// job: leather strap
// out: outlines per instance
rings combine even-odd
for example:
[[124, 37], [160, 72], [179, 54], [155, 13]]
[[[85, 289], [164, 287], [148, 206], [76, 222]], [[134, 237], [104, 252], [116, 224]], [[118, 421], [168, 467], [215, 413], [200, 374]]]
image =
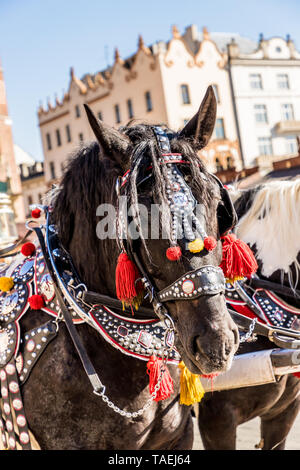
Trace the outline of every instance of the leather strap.
[[300, 297], [300, 290], [294, 290], [286, 286], [257, 278], [251, 278], [248, 282], [248, 286], [255, 288], [262, 288], [273, 291], [286, 296], [295, 298], [296, 296]]
[[58, 287], [51, 263], [49, 259], [45, 244], [43, 235], [41, 229], [38, 227], [32, 227], [38, 238], [45, 260], [48, 269], [54, 283], [54, 287], [58, 302], [69, 333], [82, 363], [86, 373], [90, 381], [95, 392], [99, 394], [104, 393], [105, 388], [95, 370], [91, 362], [80, 337], [73, 322], [72, 317], [68, 309], [65, 304], [64, 300]]

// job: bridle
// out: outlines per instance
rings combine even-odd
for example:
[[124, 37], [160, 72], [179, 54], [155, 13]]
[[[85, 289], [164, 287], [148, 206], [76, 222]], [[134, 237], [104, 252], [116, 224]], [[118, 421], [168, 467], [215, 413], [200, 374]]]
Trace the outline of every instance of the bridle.
[[[212, 295], [225, 292], [225, 280], [223, 272], [221, 268], [210, 265], [205, 265], [191, 271], [185, 273], [169, 285], [161, 290], [158, 290], [155, 286], [135, 249], [135, 244], [127, 230], [125, 241], [121, 242], [126, 244], [126, 252], [138, 268], [141, 274], [141, 280], [148, 294], [150, 302], [156, 315], [162, 320], [170, 316], [168, 309], [165, 304], [166, 302], [180, 300], [193, 300], [206, 295]], [[175, 174], [180, 183], [178, 185], [175, 192], [178, 199], [185, 197], [191, 206], [196, 202], [188, 185], [184, 180], [178, 166], [190, 163], [180, 154], [171, 152], [170, 139], [170, 134], [167, 134], [159, 125], [152, 128], [156, 139], [157, 145], [159, 152], [159, 164], [166, 165], [167, 169], [170, 174]], [[230, 198], [221, 182], [215, 178], [219, 185], [222, 193], [222, 199], [224, 200], [224, 192], [227, 198], [224, 204], [227, 208], [227, 218], [230, 214], [230, 219], [229, 226], [226, 227], [226, 231], [231, 229], [236, 221], [236, 215], [232, 204]], [[117, 180], [116, 188], [117, 196], [120, 197], [122, 188], [126, 187], [130, 174], [130, 170], [125, 173], [121, 180]], [[150, 174], [136, 182], [138, 187], [152, 175]], [[198, 223], [199, 230], [201, 231], [200, 223]]]

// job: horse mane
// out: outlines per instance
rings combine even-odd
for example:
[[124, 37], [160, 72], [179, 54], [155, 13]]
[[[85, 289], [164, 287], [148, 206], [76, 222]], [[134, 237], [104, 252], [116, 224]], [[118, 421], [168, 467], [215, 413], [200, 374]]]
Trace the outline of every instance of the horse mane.
[[[288, 180], [268, 181], [258, 187], [248, 191], [248, 202], [244, 195], [244, 203], [239, 200], [238, 205], [244, 205], [246, 209], [240, 219], [236, 228], [237, 235], [251, 246], [256, 246], [256, 255], [262, 264], [261, 271], [264, 276], [268, 277], [272, 275], [276, 270], [280, 270], [282, 277], [287, 274], [291, 287], [295, 287], [298, 283], [300, 268], [297, 258], [300, 248], [300, 179]], [[294, 268], [295, 277], [293, 280], [292, 267]]]

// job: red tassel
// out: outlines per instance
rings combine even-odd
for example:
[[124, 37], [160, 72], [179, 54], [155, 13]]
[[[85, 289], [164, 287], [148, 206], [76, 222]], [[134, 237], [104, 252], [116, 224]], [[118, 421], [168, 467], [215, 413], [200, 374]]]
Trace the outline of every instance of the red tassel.
[[34, 218], [39, 218], [41, 214], [41, 210], [37, 208], [35, 209], [33, 209], [31, 213], [31, 216]]
[[29, 303], [31, 308], [34, 310], [38, 310], [44, 307], [45, 304], [44, 299], [41, 295], [32, 295], [32, 296], [28, 298]]
[[181, 249], [179, 246], [171, 246], [173, 247], [169, 247], [166, 251], [166, 257], [171, 261], [175, 261], [180, 259], [182, 254]]
[[239, 239], [233, 234], [229, 234], [221, 238], [223, 245], [223, 258], [220, 266], [224, 272], [224, 276], [230, 281], [234, 281], [238, 279], [242, 279], [247, 276], [250, 276], [255, 273], [258, 268], [257, 263], [252, 251], [246, 243]]
[[141, 277], [139, 272], [135, 264], [133, 263], [125, 252], [122, 252], [119, 256], [116, 268], [116, 290], [117, 298], [127, 305], [131, 305], [142, 290], [142, 283], [136, 283], [137, 279]]
[[29, 242], [28, 242], [24, 244], [23, 244], [21, 248], [21, 253], [25, 256], [27, 257], [32, 255], [35, 251], [35, 245], [33, 243]]
[[173, 382], [172, 378], [166, 365], [162, 365], [163, 361], [155, 356], [151, 356], [147, 364], [147, 372], [149, 376], [149, 390], [150, 394], [152, 394], [160, 376], [161, 372], [161, 368], [164, 367], [164, 370], [159, 390], [158, 391], [154, 400], [158, 402], [159, 401], [164, 400], [169, 397], [173, 392], [174, 394]]
[[293, 374], [293, 375], [300, 379], [300, 372], [296, 372], [294, 373]]
[[207, 251], [211, 251], [216, 247], [217, 243], [217, 242], [215, 238], [211, 236], [207, 236], [204, 240], [204, 247]]

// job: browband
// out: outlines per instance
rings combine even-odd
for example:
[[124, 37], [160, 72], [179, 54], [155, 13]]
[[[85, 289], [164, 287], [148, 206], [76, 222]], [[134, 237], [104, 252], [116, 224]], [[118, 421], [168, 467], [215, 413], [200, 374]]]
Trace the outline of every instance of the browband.
[[214, 266], [207, 265], [186, 273], [175, 281], [175, 282], [159, 292], [158, 297], [161, 302], [166, 302], [172, 300], [192, 300], [204, 295], [211, 295], [226, 291], [225, 290], [225, 278], [222, 269]]

